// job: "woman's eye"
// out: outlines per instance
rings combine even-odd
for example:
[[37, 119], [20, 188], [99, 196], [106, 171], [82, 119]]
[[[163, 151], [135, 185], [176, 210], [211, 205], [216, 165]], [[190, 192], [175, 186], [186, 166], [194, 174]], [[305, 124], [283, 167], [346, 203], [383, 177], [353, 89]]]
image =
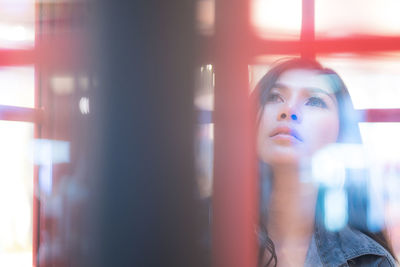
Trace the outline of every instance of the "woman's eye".
[[267, 98], [267, 102], [283, 102], [283, 101], [282, 97], [278, 94], [274, 93], [270, 93], [272, 94], [269, 94]]
[[327, 108], [327, 103], [326, 105], [325, 101], [318, 97], [311, 97], [311, 99], [310, 97], [306, 103], [306, 105], [317, 107], [323, 108]]

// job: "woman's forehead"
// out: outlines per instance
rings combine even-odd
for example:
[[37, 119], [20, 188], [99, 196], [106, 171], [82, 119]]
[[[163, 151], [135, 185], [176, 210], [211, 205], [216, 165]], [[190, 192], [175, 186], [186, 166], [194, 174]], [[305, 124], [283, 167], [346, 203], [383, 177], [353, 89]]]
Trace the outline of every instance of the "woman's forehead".
[[292, 69], [286, 71], [282, 73], [275, 83], [285, 88], [294, 90], [295, 89], [319, 89], [326, 92], [330, 94], [334, 94], [334, 90], [329, 82], [329, 78], [325, 76], [328, 74], [321, 74], [318, 70], [298, 69]]

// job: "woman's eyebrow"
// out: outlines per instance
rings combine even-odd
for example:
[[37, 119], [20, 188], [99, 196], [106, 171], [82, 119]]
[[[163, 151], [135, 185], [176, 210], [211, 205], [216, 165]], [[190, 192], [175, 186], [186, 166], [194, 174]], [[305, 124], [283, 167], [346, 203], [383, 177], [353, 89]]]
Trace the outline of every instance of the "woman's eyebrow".
[[289, 87], [281, 83], [275, 83], [273, 87], [274, 88], [278, 89], [282, 89], [287, 90]]
[[333, 93], [330, 93], [320, 88], [316, 87], [306, 87], [308, 88], [304, 88], [308, 91], [314, 93], [321, 93], [326, 95], [330, 97], [331, 98], [335, 101], [335, 98]]

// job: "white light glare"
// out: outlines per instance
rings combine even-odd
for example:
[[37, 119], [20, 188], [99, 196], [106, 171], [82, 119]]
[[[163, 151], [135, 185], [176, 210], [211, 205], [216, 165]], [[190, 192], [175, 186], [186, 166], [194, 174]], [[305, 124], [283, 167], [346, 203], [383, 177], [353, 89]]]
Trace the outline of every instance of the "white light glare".
[[312, 175], [313, 179], [317, 184], [321, 184], [330, 187], [339, 187], [343, 186], [345, 177], [345, 169], [341, 161], [336, 157], [335, 153], [330, 153], [336, 149], [330, 146], [321, 150], [315, 154], [312, 160]]
[[21, 25], [13, 26], [2, 24], [0, 24], [0, 39], [8, 41], [23, 41], [34, 40], [34, 32]]
[[368, 197], [369, 197], [368, 205], [367, 222], [368, 229], [373, 232], [380, 231], [384, 226], [385, 211], [384, 186], [382, 180], [378, 177], [372, 176], [370, 180], [369, 191]]
[[275, 38], [279, 38], [283, 37], [288, 38], [298, 37], [300, 32], [301, 22], [301, 0], [253, 0], [251, 7], [252, 16], [251, 14], [252, 23], [263, 36], [272, 36]]
[[79, 102], [79, 107], [82, 114], [88, 114], [90, 112], [89, 99], [86, 97], [82, 97]]
[[63, 163], [68, 163], [70, 160], [70, 143], [66, 141], [62, 141], [43, 139], [36, 139], [33, 144], [34, 154], [34, 163], [38, 165], [48, 165], [51, 160], [52, 164]]
[[53, 164], [60, 163], [65, 163], [70, 161], [70, 142], [41, 139], [34, 140], [33, 148], [34, 146], [34, 163], [40, 166], [39, 173], [39, 186], [42, 192], [47, 194], [51, 194], [52, 190], [52, 178]]
[[26, 14], [26, 12], [33, 8], [35, 2], [33, 1], [35, 0], [0, 0], [0, 9], [5, 11], [10, 14]]
[[70, 94], [74, 92], [75, 88], [74, 84], [75, 82], [74, 78], [71, 76], [55, 76], [51, 78], [50, 82], [52, 90], [57, 94], [62, 95], [66, 95]]
[[1, 216], [0, 225], [0, 266], [29, 266], [29, 262], [26, 257], [30, 252], [32, 260], [31, 248], [32, 244], [32, 208], [33, 164], [30, 164], [29, 160], [31, 156], [28, 149], [33, 133], [33, 124], [22, 122], [0, 121], [0, 145], [2, 149], [0, 156], [0, 212]]
[[331, 189], [326, 192], [324, 204], [325, 217], [324, 219], [325, 227], [330, 231], [338, 231], [346, 225], [348, 217], [347, 214], [347, 196], [346, 192], [342, 189]]
[[385, 162], [400, 162], [399, 149], [400, 151], [400, 123], [384, 122], [386, 123], [359, 123], [360, 130], [363, 141], [367, 149], [368, 155], [372, 158], [374, 162], [384, 163]]
[[350, 168], [361, 169], [367, 166], [364, 149], [362, 145], [354, 144], [339, 144], [335, 143], [327, 146], [320, 150], [313, 156], [312, 163], [312, 177], [315, 182], [332, 188], [334, 187], [338, 188], [343, 186], [345, 181], [345, 169]]

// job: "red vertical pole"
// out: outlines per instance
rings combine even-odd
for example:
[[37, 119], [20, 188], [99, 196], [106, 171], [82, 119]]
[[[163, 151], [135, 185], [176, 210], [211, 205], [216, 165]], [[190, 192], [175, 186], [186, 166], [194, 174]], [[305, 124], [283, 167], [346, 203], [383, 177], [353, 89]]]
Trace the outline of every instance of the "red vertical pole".
[[[39, 243], [39, 220], [40, 202], [38, 192], [39, 194], [39, 179], [38, 181], [39, 173], [39, 167], [34, 162], [33, 171], [33, 193], [32, 224], [32, 267], [38, 267], [38, 260], [37, 255], [38, 257]], [[40, 138], [40, 126], [35, 121], [34, 128], [34, 140]], [[36, 66], [35, 67], [35, 80], [39, 79], [38, 76]], [[35, 90], [37, 90], [37, 82], [35, 81], [35, 86]]]
[[[38, 267], [38, 260], [37, 255], [38, 257], [39, 243], [39, 224], [40, 226], [39, 220], [40, 216], [39, 215], [40, 211], [39, 186], [39, 167], [34, 162], [33, 171], [33, 197], [32, 220], [32, 257], [33, 267]], [[39, 74], [37, 68], [37, 64], [35, 64], [35, 108], [39, 107], [37, 104], [38, 94], [39, 96], [38, 89], [38, 84]], [[40, 137], [40, 127], [36, 121], [34, 127], [34, 140], [39, 139]]]
[[256, 165], [255, 155], [254, 110], [249, 98], [248, 64], [249, 60], [249, 0], [216, 0], [216, 37], [217, 41], [215, 70], [216, 74], [215, 103], [215, 138], [215, 153], [213, 199], [213, 226], [212, 230], [213, 266], [227, 266], [231, 267], [256, 266], [257, 262], [257, 241], [255, 231], [258, 222]]
[[[39, 174], [39, 167], [34, 163], [33, 184], [33, 197], [32, 220], [32, 266], [37, 267], [38, 265], [39, 236], [39, 217], [40, 206], [39, 197], [39, 182], [38, 178]], [[34, 68], [34, 104], [34, 108], [37, 109], [41, 108], [40, 97], [40, 63], [35, 60]], [[41, 30], [41, 20], [40, 13], [42, 4], [38, 2], [39, 3], [35, 3], [35, 44], [34, 49], [35, 53], [39, 42]], [[40, 138], [40, 126], [37, 121], [34, 125], [34, 140]], [[35, 58], [37, 58], [35, 54]]]
[[304, 58], [311, 59], [315, 59], [315, 50], [314, 46], [315, 36], [315, 0], [302, 0], [302, 15], [301, 38], [302, 47], [301, 56]]

